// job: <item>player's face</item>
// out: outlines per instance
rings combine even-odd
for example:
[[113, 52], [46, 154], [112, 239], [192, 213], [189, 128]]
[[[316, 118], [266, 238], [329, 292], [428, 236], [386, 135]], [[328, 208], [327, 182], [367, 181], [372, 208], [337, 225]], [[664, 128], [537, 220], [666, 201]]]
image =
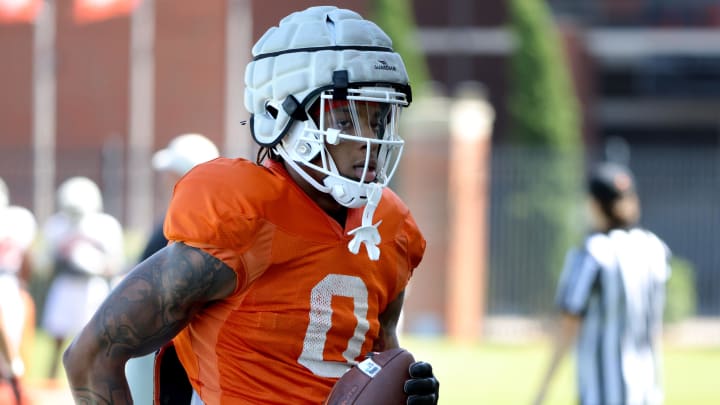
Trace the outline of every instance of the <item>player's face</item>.
[[327, 147], [341, 175], [354, 180], [361, 180], [365, 182], [374, 182], [376, 177], [377, 159], [379, 148], [379, 144], [362, 141], [362, 139], [382, 139], [388, 122], [390, 109], [387, 104], [368, 101], [358, 101], [351, 103], [344, 101], [329, 101], [324, 116], [324, 128], [338, 130], [343, 134], [362, 138], [358, 141], [341, 139], [337, 144], [328, 144]]

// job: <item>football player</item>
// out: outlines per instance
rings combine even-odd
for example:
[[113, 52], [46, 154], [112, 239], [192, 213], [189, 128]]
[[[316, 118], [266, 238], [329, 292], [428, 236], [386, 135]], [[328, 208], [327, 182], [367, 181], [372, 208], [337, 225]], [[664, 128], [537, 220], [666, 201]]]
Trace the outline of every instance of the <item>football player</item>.
[[43, 230], [50, 257], [53, 274], [45, 302], [41, 327], [54, 339], [54, 351], [48, 378], [58, 378], [62, 348], [68, 339], [75, 336], [90, 319], [109, 292], [110, 288], [109, 280], [123, 269], [124, 247], [122, 227], [116, 218], [102, 211], [102, 195], [96, 183], [87, 177], [77, 176], [66, 179], [57, 189], [58, 211], [49, 217], [45, 223]]
[[0, 392], [5, 392], [2, 388], [8, 382], [12, 388], [12, 398], [6, 398], [0, 393], [0, 403], [20, 403], [24, 396], [21, 382], [24, 376], [26, 366], [29, 362], [33, 344], [35, 328], [35, 304], [27, 289], [30, 276], [30, 249], [36, 236], [37, 226], [35, 216], [26, 208], [10, 204], [8, 188], [4, 181], [0, 178]]
[[[268, 30], [253, 47], [253, 60], [247, 65], [245, 103], [250, 113], [251, 136], [261, 146], [257, 161], [221, 158], [196, 166], [177, 183], [163, 229], [170, 244], [137, 266], [116, 288], [64, 354], [65, 367], [76, 402], [132, 402], [123, 370], [127, 359], [159, 350], [157, 403], [228, 404], [321, 404], [339, 377], [371, 351], [382, 351], [399, 346], [396, 328], [405, 289], [425, 250], [425, 241], [406, 205], [387, 187], [398, 166], [404, 144], [398, 130], [399, 113], [412, 102], [409, 82], [402, 58], [391, 49], [391, 40], [378, 26], [352, 11], [325, 5], [293, 13]], [[428, 363], [419, 362], [410, 366], [411, 379], [404, 384], [410, 404], [437, 403], [439, 385]], [[182, 367], [182, 374], [172, 367], [174, 358]], [[191, 384], [183, 389], [182, 378]]]

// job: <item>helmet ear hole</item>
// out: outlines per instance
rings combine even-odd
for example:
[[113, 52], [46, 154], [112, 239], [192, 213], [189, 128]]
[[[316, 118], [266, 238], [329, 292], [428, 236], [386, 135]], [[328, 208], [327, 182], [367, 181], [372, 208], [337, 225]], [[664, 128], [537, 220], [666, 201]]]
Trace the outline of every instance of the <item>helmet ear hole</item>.
[[278, 109], [274, 107], [268, 103], [266, 103], [265, 108], [266, 112], [274, 119], [277, 119], [278, 113]]
[[274, 128], [275, 121], [269, 117], [269, 114], [259, 114], [252, 117], [253, 124], [251, 127], [251, 133], [254, 138], [260, 145], [265, 146], [271, 146], [272, 144], [263, 141], [271, 138]]

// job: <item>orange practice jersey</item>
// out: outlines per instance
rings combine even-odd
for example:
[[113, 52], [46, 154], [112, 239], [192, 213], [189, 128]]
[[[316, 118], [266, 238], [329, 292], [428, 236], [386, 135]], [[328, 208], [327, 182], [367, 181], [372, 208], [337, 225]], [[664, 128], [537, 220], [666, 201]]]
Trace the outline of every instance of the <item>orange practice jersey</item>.
[[180, 241], [210, 253], [236, 271], [238, 283], [234, 294], [202, 310], [174, 340], [178, 355], [195, 389], [206, 404], [321, 404], [337, 378], [371, 350], [380, 328], [378, 316], [405, 288], [425, 249], [425, 242], [407, 208], [393, 192], [386, 188], [375, 214], [375, 222], [382, 218], [380, 260], [371, 261], [363, 247], [357, 256], [348, 251], [349, 232], [361, 225], [362, 208], [349, 210], [345, 229], [325, 213], [293, 181], [280, 163], [268, 163], [264, 168], [246, 160], [221, 158], [196, 167], [177, 184], [165, 223], [165, 233], [170, 241]]

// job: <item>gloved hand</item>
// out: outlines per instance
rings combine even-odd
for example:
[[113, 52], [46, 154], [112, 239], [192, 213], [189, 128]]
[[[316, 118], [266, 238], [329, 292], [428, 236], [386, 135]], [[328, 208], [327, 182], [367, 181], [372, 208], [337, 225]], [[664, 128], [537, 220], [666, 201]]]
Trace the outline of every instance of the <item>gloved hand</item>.
[[420, 361], [413, 363], [409, 366], [410, 379], [406, 380], [404, 387], [404, 391], [408, 396], [407, 405], [437, 405], [439, 396], [439, 382], [433, 374], [432, 367], [429, 363]]

